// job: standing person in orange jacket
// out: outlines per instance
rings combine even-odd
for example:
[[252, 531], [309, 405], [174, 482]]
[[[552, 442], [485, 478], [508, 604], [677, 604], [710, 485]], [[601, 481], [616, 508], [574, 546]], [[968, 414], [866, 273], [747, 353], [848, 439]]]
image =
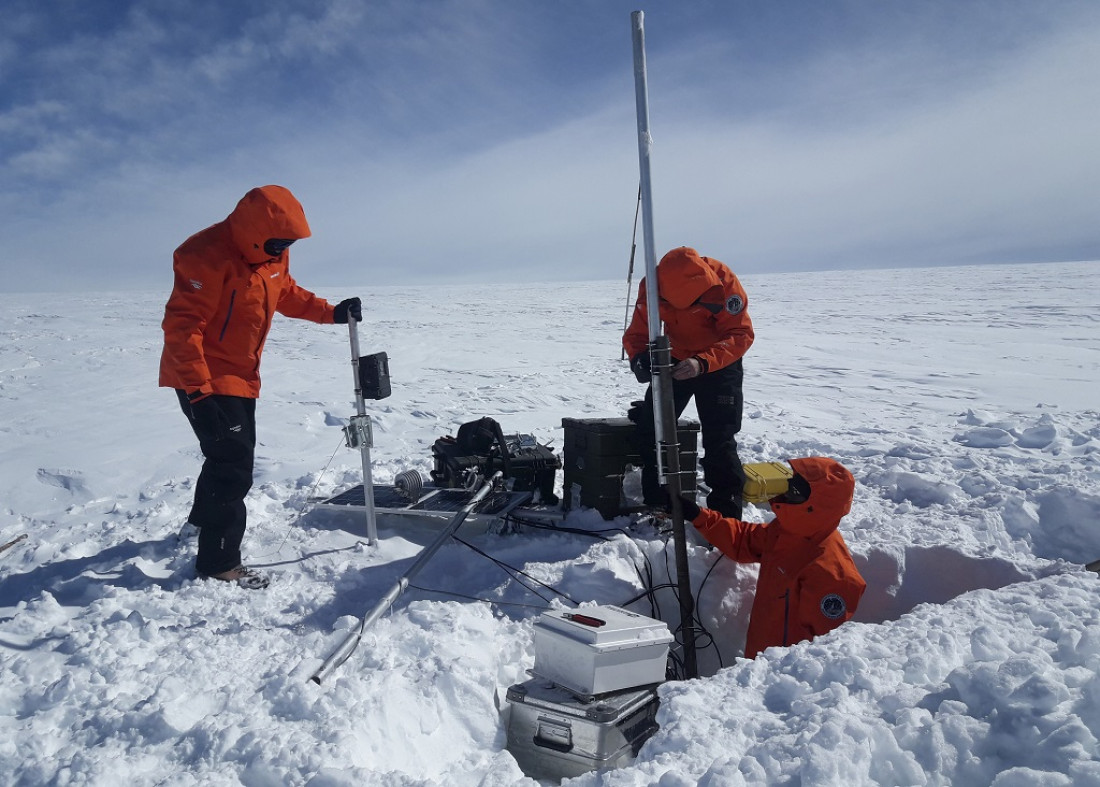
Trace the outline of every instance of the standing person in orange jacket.
[[[736, 437], [741, 427], [743, 404], [743, 357], [755, 339], [748, 311], [748, 297], [737, 277], [720, 261], [700, 256], [694, 248], [681, 247], [669, 251], [657, 266], [659, 317], [664, 322], [673, 357], [672, 390], [677, 419], [694, 396], [698, 413], [704, 455], [701, 462], [708, 487], [707, 505], [726, 516], [740, 518], [744, 477], [737, 451]], [[652, 387], [648, 388], [643, 404], [629, 413], [637, 426], [643, 463], [642, 484], [645, 503], [659, 506], [666, 500], [658, 481]], [[633, 317], [623, 337], [623, 344], [638, 382], [647, 383], [651, 380], [645, 279], [640, 285]]]
[[768, 647], [790, 645], [830, 631], [853, 617], [866, 586], [838, 529], [839, 521], [850, 511], [855, 483], [852, 474], [839, 463], [824, 456], [789, 460], [794, 473], [785, 493], [769, 501], [776, 518], [769, 523], [755, 524], [724, 517], [716, 511], [700, 509], [693, 499], [682, 498], [684, 518], [690, 519], [706, 540], [738, 563], [761, 563], [747, 634], [745, 657], [751, 659]]
[[300, 204], [286, 187], [272, 185], [251, 189], [227, 218], [191, 236], [174, 252], [174, 285], [162, 325], [165, 337], [158, 384], [175, 389], [181, 407], [199, 441], [205, 459], [197, 481], [189, 523], [199, 528], [196, 570], [201, 577], [233, 582], [251, 590], [268, 586], [268, 578], [242, 564], [240, 548], [246, 527], [245, 497], [252, 485], [255, 442], [255, 403], [260, 391], [259, 364], [274, 312], [319, 323], [345, 323], [362, 319], [360, 299], [351, 297], [335, 307], [298, 285], [289, 273], [289, 245], [312, 234]]

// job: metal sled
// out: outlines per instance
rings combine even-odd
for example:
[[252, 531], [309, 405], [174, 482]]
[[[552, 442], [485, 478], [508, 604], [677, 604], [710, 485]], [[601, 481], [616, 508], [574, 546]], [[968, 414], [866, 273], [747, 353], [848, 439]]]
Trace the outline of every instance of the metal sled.
[[[373, 484], [373, 510], [379, 514], [402, 515], [431, 519], [450, 520], [470, 502], [475, 493], [462, 489], [444, 488], [425, 486], [420, 497], [415, 502], [411, 501], [394, 485]], [[476, 513], [471, 513], [467, 519], [474, 522], [487, 522], [501, 518], [532, 500], [532, 491], [518, 492], [501, 490], [491, 492]], [[315, 508], [345, 512], [367, 510], [363, 485], [359, 484], [328, 499], [316, 503]]]

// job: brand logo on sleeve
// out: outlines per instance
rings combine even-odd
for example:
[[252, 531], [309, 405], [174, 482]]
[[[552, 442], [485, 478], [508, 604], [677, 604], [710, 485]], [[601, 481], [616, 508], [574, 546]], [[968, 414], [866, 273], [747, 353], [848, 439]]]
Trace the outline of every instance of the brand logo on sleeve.
[[829, 619], [837, 619], [842, 617], [846, 611], [846, 604], [843, 598], [837, 594], [828, 594], [821, 600], [820, 607], [822, 614]]
[[727, 312], [733, 315], [739, 314], [743, 311], [745, 306], [744, 301], [739, 295], [735, 294], [727, 298], [725, 306]]
[[193, 288], [197, 290], [201, 290], [204, 284], [200, 281], [192, 279], [189, 283]]

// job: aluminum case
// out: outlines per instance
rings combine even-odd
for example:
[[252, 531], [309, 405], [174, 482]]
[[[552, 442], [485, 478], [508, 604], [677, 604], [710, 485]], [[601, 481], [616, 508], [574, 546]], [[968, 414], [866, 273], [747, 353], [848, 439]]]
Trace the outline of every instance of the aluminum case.
[[532, 778], [559, 780], [593, 771], [609, 770], [629, 764], [649, 737], [657, 730], [656, 715], [659, 704], [656, 688], [635, 689], [609, 694], [587, 702], [541, 678], [535, 678], [509, 688], [507, 694], [507, 748], [526, 775]]

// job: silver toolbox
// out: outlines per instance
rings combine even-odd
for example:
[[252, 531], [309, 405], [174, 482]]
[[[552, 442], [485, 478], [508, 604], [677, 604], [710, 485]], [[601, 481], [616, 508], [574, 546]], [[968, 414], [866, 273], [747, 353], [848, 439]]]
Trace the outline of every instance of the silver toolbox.
[[509, 688], [506, 696], [508, 703], [507, 747], [525, 774], [533, 778], [559, 780], [596, 770], [606, 770], [630, 764], [644, 742], [657, 730], [656, 715], [659, 703], [655, 687], [627, 690], [600, 696], [588, 702], [542, 678], [535, 678]]

